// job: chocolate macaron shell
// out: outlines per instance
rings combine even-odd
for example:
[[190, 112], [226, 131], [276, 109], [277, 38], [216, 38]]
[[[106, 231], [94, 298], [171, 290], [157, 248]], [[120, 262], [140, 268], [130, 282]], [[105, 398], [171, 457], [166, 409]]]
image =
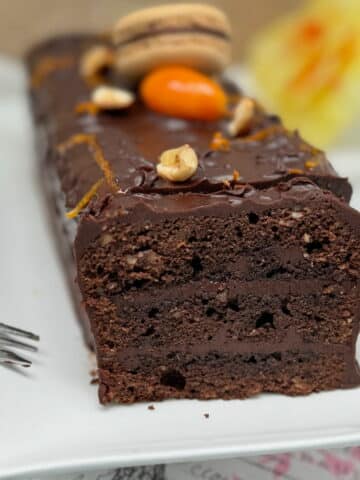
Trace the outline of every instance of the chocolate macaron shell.
[[208, 73], [216, 73], [222, 71], [229, 63], [231, 59], [231, 28], [228, 20], [224, 13], [213, 7], [199, 4], [177, 4], [155, 7], [139, 11], [122, 18], [118, 21], [113, 30], [113, 40], [116, 50], [116, 59], [115, 64], [118, 71], [131, 78], [138, 78], [157, 66], [172, 63], [182, 64], [193, 67]]
[[220, 72], [229, 64], [231, 57], [231, 49], [228, 43], [218, 39], [214, 40], [207, 38], [203, 38], [199, 35], [194, 35], [190, 34], [186, 36], [175, 34], [168, 34], [152, 39], [150, 47], [145, 39], [137, 44], [128, 44], [117, 57], [116, 62], [116, 67], [119, 72], [126, 76], [133, 78], [139, 78], [156, 67], [170, 63], [188, 66], [210, 74]]

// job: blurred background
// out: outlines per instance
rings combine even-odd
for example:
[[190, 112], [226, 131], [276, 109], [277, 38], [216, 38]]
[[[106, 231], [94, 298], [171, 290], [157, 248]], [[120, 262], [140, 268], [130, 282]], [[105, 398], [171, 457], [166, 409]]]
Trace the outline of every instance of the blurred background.
[[[0, 0], [0, 52], [15, 55], [21, 55], [31, 43], [54, 33], [81, 29], [83, 30], [102, 29], [108, 27], [120, 16], [132, 10], [146, 6], [163, 3], [171, 3], [171, 0], [165, 2], [149, 0], [34, 0]], [[302, 4], [302, 0], [210, 0], [205, 3], [217, 5], [224, 9], [231, 17], [234, 28], [234, 47], [235, 57], [240, 58], [244, 54], [246, 41], [251, 35], [255, 31], [283, 12]]]
[[[300, 130], [305, 138], [320, 147], [327, 148], [332, 145], [351, 144], [359, 145], [360, 97], [358, 85], [360, 81], [360, 0], [206, 0], [191, 0], [195, 2], [212, 4], [221, 8], [228, 14], [233, 26], [233, 62], [246, 64], [247, 69], [232, 70], [230, 74], [249, 92], [258, 98], [267, 109], [281, 115], [287, 127]], [[0, 55], [20, 57], [30, 46], [44, 38], [60, 33], [74, 31], [94, 31], [101, 32], [109, 29], [119, 17], [137, 9], [163, 3], [175, 3], [175, 0], [0, 0]], [[245, 81], [246, 74], [251, 82]]]

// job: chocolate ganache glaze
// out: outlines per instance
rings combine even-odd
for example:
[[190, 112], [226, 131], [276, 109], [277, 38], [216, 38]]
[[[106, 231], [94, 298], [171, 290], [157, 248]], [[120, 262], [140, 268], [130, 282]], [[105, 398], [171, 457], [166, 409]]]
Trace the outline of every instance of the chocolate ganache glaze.
[[[247, 135], [230, 140], [228, 151], [212, 149], [211, 144], [214, 134], [221, 131], [225, 136], [228, 119], [216, 121], [189, 121], [162, 115], [150, 110], [138, 99], [132, 107], [122, 111], [80, 115], [75, 113], [77, 105], [88, 101], [92, 87], [79, 75], [79, 59], [83, 52], [93, 44], [98, 44], [100, 40], [94, 36], [73, 36], [51, 41], [33, 50], [28, 57], [32, 74], [43, 58], [61, 58], [70, 56], [72, 60], [67, 68], [56, 69], [42, 80], [41, 88], [32, 90], [35, 115], [46, 130], [46, 135], [53, 155], [56, 146], [78, 134], [95, 135], [97, 142], [113, 172], [119, 187], [123, 192], [171, 194], [182, 192], [210, 193], [232, 188], [237, 184], [250, 184], [256, 188], [263, 189], [299, 176], [304, 176], [348, 201], [351, 195], [351, 187], [347, 180], [338, 176], [322, 152], [315, 149], [304, 141], [297, 132], [290, 132], [282, 126], [278, 117], [266, 114], [258, 108]], [[55, 159], [66, 201], [67, 207], [73, 208], [87, 191], [100, 177], [101, 173], [88, 146], [84, 144], [74, 146]], [[197, 173], [188, 181], [175, 184], [157, 177], [155, 166], [161, 153], [165, 150], [189, 143], [198, 152], [199, 166]], [[234, 96], [235, 87], [226, 84], [227, 90]], [[233, 171], [239, 172], [238, 178], [233, 182]], [[122, 84], [120, 79], [111, 79], [112, 83]]]

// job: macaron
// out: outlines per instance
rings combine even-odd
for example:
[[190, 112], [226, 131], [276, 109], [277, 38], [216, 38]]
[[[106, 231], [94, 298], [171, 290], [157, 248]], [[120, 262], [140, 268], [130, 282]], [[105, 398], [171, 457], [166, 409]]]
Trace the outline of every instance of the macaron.
[[231, 26], [225, 14], [220, 10], [212, 6], [200, 4], [172, 4], [158, 6], [137, 11], [121, 18], [114, 26], [112, 36], [115, 48], [115, 68], [122, 76], [133, 80], [137, 80], [156, 67], [171, 64], [183, 65], [194, 68], [208, 74], [221, 72], [229, 63], [231, 59]]

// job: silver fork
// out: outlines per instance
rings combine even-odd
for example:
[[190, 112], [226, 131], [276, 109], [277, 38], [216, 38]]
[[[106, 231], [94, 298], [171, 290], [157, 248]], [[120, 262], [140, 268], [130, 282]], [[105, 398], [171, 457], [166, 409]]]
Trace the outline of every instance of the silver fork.
[[[20, 366], [25, 367], [30, 367], [32, 363], [31, 361], [13, 352], [12, 349], [19, 349], [35, 352], [39, 349], [34, 345], [17, 340], [11, 337], [18, 337], [37, 342], [40, 338], [39, 336], [30, 332], [1, 323], [0, 324], [0, 363]], [[11, 350], [7, 349], [11, 347]]]

